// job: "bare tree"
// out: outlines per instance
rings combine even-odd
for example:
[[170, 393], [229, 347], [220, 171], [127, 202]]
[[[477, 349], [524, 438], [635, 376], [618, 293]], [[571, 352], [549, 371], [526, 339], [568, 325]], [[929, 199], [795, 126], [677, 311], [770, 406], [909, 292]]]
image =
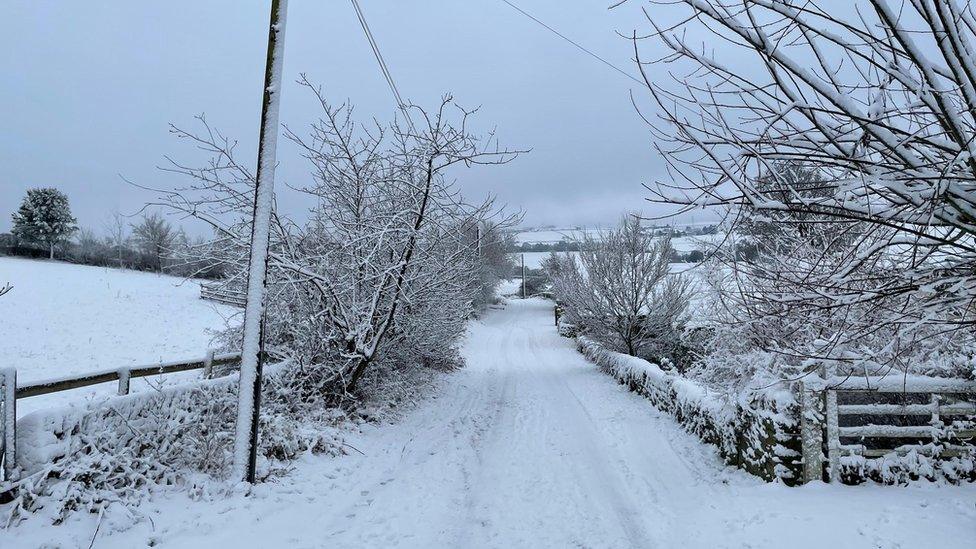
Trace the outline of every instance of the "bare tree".
[[165, 257], [173, 249], [177, 233], [169, 222], [156, 212], [143, 215], [138, 223], [132, 225], [132, 239], [139, 249], [151, 259], [154, 268], [159, 272], [163, 271]]
[[[448, 95], [432, 113], [415, 106], [408, 108], [414, 120], [398, 120], [387, 126], [363, 126], [353, 122], [351, 106], [329, 106], [321, 91], [302, 78], [301, 82], [320, 102], [323, 117], [312, 124], [307, 137], [286, 129], [286, 136], [296, 143], [311, 166], [313, 181], [295, 189], [308, 196], [312, 214], [307, 225], [295, 224], [276, 209], [272, 211], [267, 336], [269, 345], [294, 356], [300, 363], [317, 365], [309, 371], [319, 376], [323, 390], [353, 391], [371, 365], [391, 354], [405, 354], [431, 364], [458, 360], [455, 349], [472, 306], [474, 283], [481, 268], [476, 240], [467, 237], [472, 223], [486, 223], [490, 218], [502, 228], [513, 220], [498, 216], [491, 200], [475, 205], [466, 204], [445, 172], [457, 166], [505, 163], [519, 153], [499, 148], [491, 135], [479, 140], [466, 128], [471, 112], [457, 107]], [[203, 132], [199, 135], [174, 128], [173, 132], [213, 154], [213, 161], [202, 169], [173, 162], [169, 170], [191, 178], [190, 186], [165, 194], [162, 204], [211, 224], [217, 234], [213, 249], [229, 273], [243, 273], [250, 227], [247, 215], [253, 202], [254, 176], [234, 158], [234, 143], [211, 128], [202, 117]]]
[[93, 230], [86, 228], [82, 228], [77, 232], [76, 239], [77, 245], [73, 251], [72, 255], [74, 260], [86, 264], [95, 264], [104, 261], [106, 249], [103, 243], [95, 234]]
[[667, 358], [680, 340], [681, 315], [687, 310], [689, 294], [687, 282], [679, 275], [670, 273], [670, 262], [674, 252], [668, 237], [656, 237], [644, 229], [636, 216], [623, 219], [618, 228], [608, 231], [597, 238], [585, 233], [579, 240], [579, 256], [552, 254], [545, 264], [556, 297], [565, 308], [569, 319], [589, 336], [617, 350], [635, 356], [658, 359]]
[[117, 257], [117, 266], [124, 269], [124, 253], [129, 241], [127, 226], [124, 216], [116, 210], [111, 215], [105, 222], [104, 229], [107, 234], [107, 241], [110, 247], [114, 249]]
[[[779, 235], [778, 251], [761, 262], [733, 264], [735, 306], [726, 307], [736, 322], [765, 327], [754, 334], [756, 343], [801, 362], [807, 356], [833, 363], [903, 367], [908, 352], [972, 340], [976, 286], [976, 67], [973, 46], [976, 21], [968, 3], [922, 0], [892, 4], [885, 0], [859, 2], [849, 21], [820, 3], [767, 0], [681, 0], [689, 15], [673, 27], [660, 24], [645, 10], [653, 35], [672, 51], [664, 61], [689, 69], [676, 86], [653, 81], [640, 58], [640, 39], [634, 40], [640, 68], [659, 109], [658, 146], [672, 170], [673, 180], [649, 186], [654, 201], [677, 206], [679, 212], [704, 206], [725, 209], [733, 237], [742, 219], [759, 214], [779, 225], [793, 227]], [[817, 174], [817, 186], [804, 186], [783, 176], [782, 164], [801, 165]], [[702, 31], [725, 44], [716, 54], [689, 41]], [[753, 59], [765, 73], [753, 78], [729, 57]]]

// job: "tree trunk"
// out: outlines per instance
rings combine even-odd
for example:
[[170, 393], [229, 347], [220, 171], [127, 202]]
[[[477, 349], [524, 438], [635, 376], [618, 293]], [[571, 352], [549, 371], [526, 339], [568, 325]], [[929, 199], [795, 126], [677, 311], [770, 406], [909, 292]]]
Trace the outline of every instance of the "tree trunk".
[[55, 246], [54, 242], [50, 242], [49, 251], [50, 251], [49, 255], [49, 259], [53, 260], [54, 258], [54, 246]]
[[360, 359], [359, 363], [356, 366], [353, 371], [352, 376], [345, 388], [345, 392], [351, 392], [356, 388], [357, 383], [364, 373], [366, 369], [369, 364], [369, 361], [365, 359]]

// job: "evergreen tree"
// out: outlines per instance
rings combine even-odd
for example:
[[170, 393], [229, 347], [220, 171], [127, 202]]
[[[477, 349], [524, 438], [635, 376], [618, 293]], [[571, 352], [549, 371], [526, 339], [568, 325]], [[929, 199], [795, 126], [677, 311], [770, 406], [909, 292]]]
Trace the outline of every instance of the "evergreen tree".
[[73, 233], [77, 231], [76, 220], [71, 214], [68, 197], [56, 188], [37, 188], [28, 190], [27, 194], [17, 212], [12, 215], [14, 225], [12, 231], [19, 239], [46, 246], [50, 252], [50, 258], [54, 259], [54, 250], [56, 245], [68, 239]]

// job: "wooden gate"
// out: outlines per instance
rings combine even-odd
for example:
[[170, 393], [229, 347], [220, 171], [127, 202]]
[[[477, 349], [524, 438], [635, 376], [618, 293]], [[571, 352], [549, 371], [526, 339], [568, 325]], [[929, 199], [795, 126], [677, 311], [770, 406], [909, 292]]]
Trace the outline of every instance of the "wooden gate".
[[872, 458], [916, 452], [922, 454], [938, 452], [938, 457], [958, 457], [976, 452], [974, 441], [976, 432], [976, 382], [914, 376], [893, 376], [880, 377], [833, 377], [800, 383], [801, 417], [801, 436], [804, 482], [826, 478], [832, 483], [841, 480], [841, 457], [854, 455]]

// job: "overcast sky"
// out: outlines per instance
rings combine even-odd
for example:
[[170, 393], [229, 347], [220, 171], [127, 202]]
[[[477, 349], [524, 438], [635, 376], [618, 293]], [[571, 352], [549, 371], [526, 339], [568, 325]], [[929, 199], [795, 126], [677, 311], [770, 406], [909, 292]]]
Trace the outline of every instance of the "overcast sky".
[[[152, 196], [123, 182], [119, 174], [145, 185], [172, 189], [182, 181], [156, 169], [166, 155], [195, 159], [193, 150], [167, 133], [168, 122], [192, 128], [194, 114], [205, 113], [211, 123], [240, 141], [241, 157], [255, 157], [269, 6], [268, 0], [170, 0], [166, 2], [16, 0], [5, 3], [5, 34], [0, 52], [1, 93], [4, 135], [0, 155], [0, 230], [10, 230], [10, 216], [28, 187], [54, 186], [66, 191], [81, 225], [99, 230], [111, 212], [134, 213]], [[615, 221], [623, 212], [647, 208], [641, 183], [663, 176], [663, 165], [651, 147], [651, 136], [631, 105], [630, 91], [641, 92], [637, 84], [585, 55], [498, 0], [362, 1], [363, 8], [403, 96], [417, 104], [433, 106], [444, 92], [452, 92], [462, 106], [482, 106], [475, 125], [482, 132], [495, 126], [502, 144], [533, 150], [508, 166], [477, 168], [458, 175], [464, 192], [475, 199], [492, 192], [503, 202], [526, 211], [526, 224], [595, 224]], [[291, 0], [286, 36], [282, 122], [299, 129], [316, 116], [316, 103], [293, 83], [301, 71], [320, 84], [333, 101], [351, 100], [362, 117], [392, 118], [395, 106], [348, 1]], [[616, 34], [647, 28], [636, 2], [608, 12], [608, 0], [519, 0], [514, 3], [618, 65], [634, 73], [631, 44]], [[299, 185], [308, 180], [307, 165], [284, 143], [279, 151], [278, 181]], [[285, 196], [280, 207], [298, 216], [307, 207], [294, 196]]]

